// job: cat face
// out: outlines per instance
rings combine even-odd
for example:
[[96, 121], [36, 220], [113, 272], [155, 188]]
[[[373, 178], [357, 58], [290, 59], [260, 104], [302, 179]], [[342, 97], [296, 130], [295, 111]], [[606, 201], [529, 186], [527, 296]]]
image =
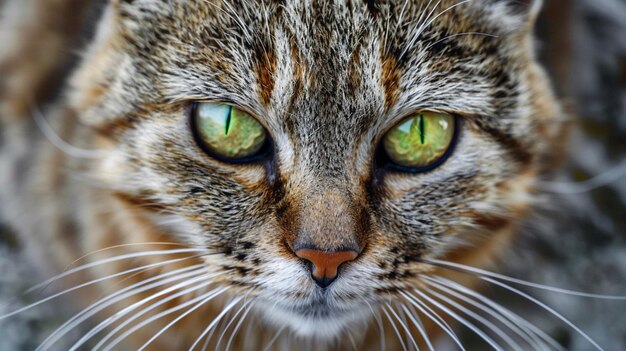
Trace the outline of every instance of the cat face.
[[[72, 101], [82, 120], [95, 130], [94, 144], [107, 149], [107, 157], [91, 164], [91, 174], [119, 198], [147, 212], [149, 219], [174, 241], [193, 247], [205, 247], [217, 253], [206, 259], [207, 271], [225, 271], [224, 283], [236, 286], [237, 293], [255, 297], [257, 313], [276, 324], [294, 326], [299, 334], [331, 337], [369, 314], [371, 306], [393, 298], [403, 289], [419, 286], [419, 274], [434, 269], [419, 260], [432, 257], [487, 258], [531, 205], [533, 184], [549, 152], [557, 127], [558, 110], [533, 58], [530, 30], [535, 5], [510, 1], [340, 1], [336, 2], [168, 1], [115, 1], [106, 16], [98, 39], [73, 82]], [[265, 153], [250, 162], [229, 162], [205, 152], [194, 133], [194, 107], [203, 102], [228, 104], [253, 116], [268, 134]], [[390, 165], [380, 144], [389, 131], [408, 117], [428, 111], [453, 117], [457, 128], [446, 159], [432, 169], [413, 171]], [[312, 277], [321, 266], [339, 271], [335, 280], [321, 283]], [[336, 252], [351, 253], [346, 256], [327, 256]]]

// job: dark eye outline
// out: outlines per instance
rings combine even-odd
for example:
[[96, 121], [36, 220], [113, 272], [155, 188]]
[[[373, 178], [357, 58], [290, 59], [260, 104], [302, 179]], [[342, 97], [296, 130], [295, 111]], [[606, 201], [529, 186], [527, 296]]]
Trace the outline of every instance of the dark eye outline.
[[210, 150], [210, 149], [205, 143], [198, 129], [197, 120], [195, 117], [199, 103], [208, 102], [210, 101], [193, 101], [188, 109], [188, 113], [189, 123], [193, 138], [196, 144], [205, 154], [214, 159], [229, 164], [258, 164], [269, 158], [273, 152], [273, 141], [269, 132], [265, 126], [261, 124], [266, 132], [266, 137], [265, 142], [259, 151], [255, 155], [249, 156], [243, 158], [235, 159], [224, 157]]
[[[383, 144], [383, 138], [388, 132], [387, 130], [382, 134], [383, 136], [379, 142], [376, 150], [375, 163], [375, 168], [387, 171], [393, 171], [403, 173], [416, 174], [429, 172], [443, 165], [455, 152], [461, 129], [462, 120], [457, 114], [450, 114], [454, 119], [454, 129], [452, 139], [448, 148], [443, 155], [430, 165], [419, 167], [408, 167], [397, 164], [390, 159], [385, 150]], [[411, 116], [399, 120], [402, 121]]]

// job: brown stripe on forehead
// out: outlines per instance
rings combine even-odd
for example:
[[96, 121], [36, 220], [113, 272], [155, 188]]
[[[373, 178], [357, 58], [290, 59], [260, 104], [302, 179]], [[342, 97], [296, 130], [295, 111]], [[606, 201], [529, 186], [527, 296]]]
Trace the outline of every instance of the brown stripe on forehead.
[[[293, 90], [290, 103], [290, 106], [293, 106], [297, 98], [302, 94], [304, 87], [305, 75], [305, 71], [304, 62], [301, 57], [299, 50], [293, 38], [290, 42], [290, 48], [292, 64], [294, 67], [293, 86]], [[310, 79], [308, 84], [314, 84], [314, 80]]]
[[382, 55], [382, 71], [381, 82], [383, 86], [385, 95], [385, 106], [388, 111], [397, 101], [400, 94], [400, 73], [397, 59], [391, 55], [383, 53]]
[[255, 72], [257, 80], [257, 88], [261, 102], [266, 106], [270, 104], [272, 93], [274, 88], [275, 80], [274, 78], [276, 70], [277, 58], [275, 54], [267, 44], [256, 49], [257, 60], [256, 61], [253, 68]]

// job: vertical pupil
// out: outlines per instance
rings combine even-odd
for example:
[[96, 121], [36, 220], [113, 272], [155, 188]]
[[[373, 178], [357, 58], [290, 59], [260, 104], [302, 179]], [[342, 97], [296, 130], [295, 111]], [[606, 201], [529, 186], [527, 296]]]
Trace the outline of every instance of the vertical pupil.
[[425, 136], [425, 122], [422, 114], [418, 117], [419, 121], [419, 128], [420, 138], [421, 144], [424, 144]]
[[230, 127], [232, 116], [232, 106], [229, 106], [228, 113], [227, 118], [226, 116], [225, 129], [225, 135], [229, 135], [228, 134]]

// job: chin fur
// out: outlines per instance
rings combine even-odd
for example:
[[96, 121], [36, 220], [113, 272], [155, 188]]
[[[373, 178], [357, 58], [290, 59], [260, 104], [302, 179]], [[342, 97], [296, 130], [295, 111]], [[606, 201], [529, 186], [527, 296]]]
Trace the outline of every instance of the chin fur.
[[277, 305], [273, 303], [262, 303], [258, 305], [260, 314], [266, 321], [279, 329], [286, 327], [291, 331], [301, 338], [332, 342], [339, 338], [343, 333], [359, 324], [363, 324], [368, 320], [369, 310], [360, 306], [355, 306], [348, 311], [331, 311], [326, 308], [322, 309], [313, 307], [297, 311], [288, 307]]

